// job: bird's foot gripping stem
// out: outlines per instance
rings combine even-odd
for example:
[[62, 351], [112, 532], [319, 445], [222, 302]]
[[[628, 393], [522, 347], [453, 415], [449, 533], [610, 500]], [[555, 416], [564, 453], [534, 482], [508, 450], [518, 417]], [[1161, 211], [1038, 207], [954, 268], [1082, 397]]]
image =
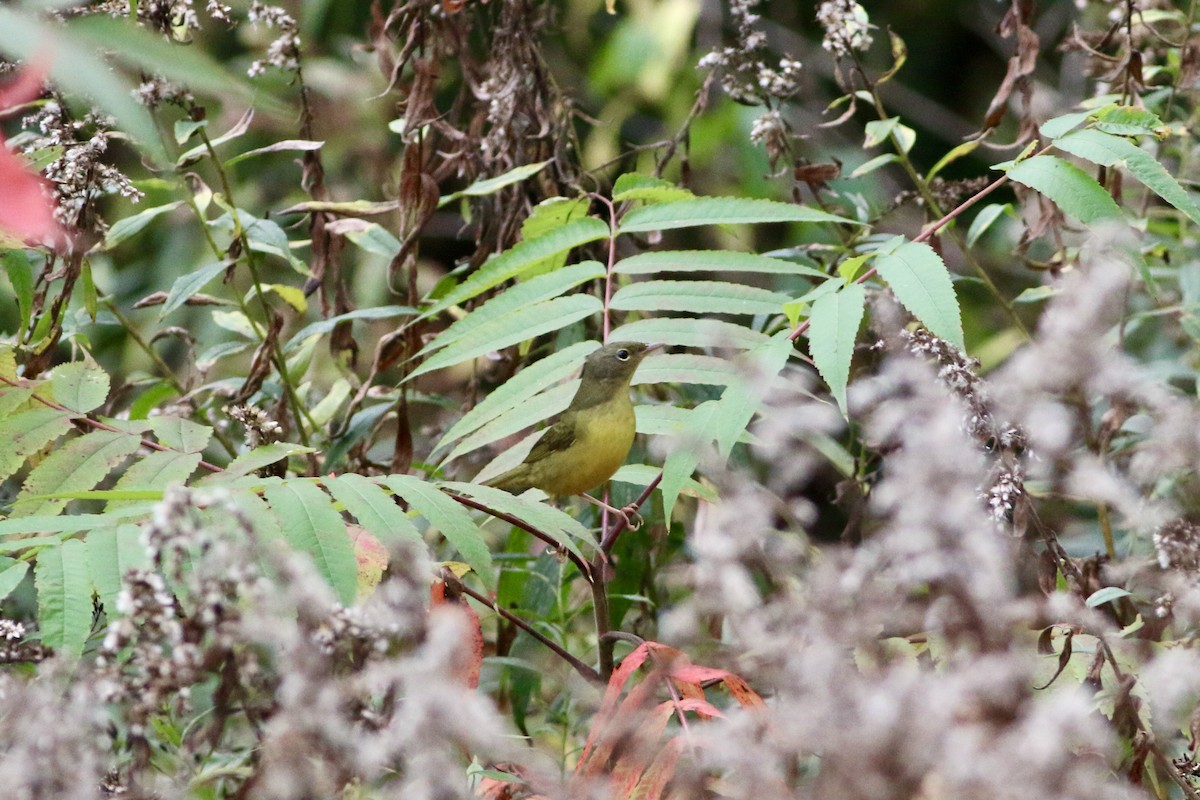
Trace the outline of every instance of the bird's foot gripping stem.
[[622, 508], [617, 508], [602, 501], [586, 493], [581, 495], [587, 500], [595, 505], [612, 513], [622, 518], [629, 529], [633, 530], [637, 530], [644, 524], [644, 520], [638, 511], [638, 504], [634, 503], [628, 505]]
[[627, 526], [631, 530], [638, 530], [644, 524], [644, 520], [638, 511], [638, 505], [632, 503], [620, 509], [616, 509], [616, 513], [623, 518]]

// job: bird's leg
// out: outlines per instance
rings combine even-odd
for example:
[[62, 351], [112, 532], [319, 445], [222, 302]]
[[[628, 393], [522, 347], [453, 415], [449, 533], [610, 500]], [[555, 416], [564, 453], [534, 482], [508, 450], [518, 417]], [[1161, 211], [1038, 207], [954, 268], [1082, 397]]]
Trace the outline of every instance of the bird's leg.
[[597, 506], [607, 510], [623, 518], [627, 526], [632, 530], [636, 530], [640, 528], [644, 521], [638, 512], [636, 504], [630, 504], [623, 508], [619, 509], [592, 496], [583, 492], [582, 497]]

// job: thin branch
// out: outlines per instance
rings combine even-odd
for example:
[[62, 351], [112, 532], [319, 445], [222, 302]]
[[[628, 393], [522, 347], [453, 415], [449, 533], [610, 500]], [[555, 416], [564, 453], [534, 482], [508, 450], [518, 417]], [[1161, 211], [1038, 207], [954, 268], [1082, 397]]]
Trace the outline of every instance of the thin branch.
[[[164, 377], [181, 396], [185, 396], [189, 393], [159, 353], [141, 334], [128, 317], [122, 313], [110, 295], [106, 295], [100, 298], [107, 308], [115, 317], [129, 336], [139, 347], [158, 366]], [[236, 450], [232, 442], [227, 435], [216, 426], [210, 426], [216, 439], [231, 457], [236, 457]]]
[[[627, 527], [626, 520], [622, 517], [618, 517], [613, 526], [605, 535], [601, 543], [601, 551], [605, 554], [610, 553], [618, 537]], [[635, 507], [641, 507], [662, 481], [663, 473], [661, 472], [652, 480], [634, 503]]]
[[[620, 533], [626, 529], [627, 525], [625, 517], [621, 515], [603, 537], [598, 554], [592, 564], [594, 579], [591, 584], [593, 599], [593, 608], [598, 642], [600, 674], [606, 680], [611, 676], [614, 666], [614, 649], [616, 633], [611, 631], [609, 625], [609, 606], [607, 592], [607, 577], [610, 566], [609, 555]], [[661, 482], [663, 475], [660, 471], [638, 498], [634, 505], [639, 507], [646, 501]]]
[[443, 490], [445, 494], [457, 502], [468, 507], [481, 511], [526, 531], [563, 555], [574, 564], [589, 583], [594, 583], [594, 573], [592, 565], [578, 555], [563, 547], [562, 544], [546, 533], [515, 516], [495, 509], [475, 499], [454, 492]]
[[608, 254], [605, 275], [603, 306], [603, 341], [607, 343], [611, 329], [610, 309], [613, 290], [613, 271], [616, 260], [617, 218], [616, 208], [611, 200], [598, 193], [589, 193], [589, 196], [604, 205], [608, 211], [608, 221], [610, 232], [608, 239]]
[[610, 613], [607, 592], [607, 577], [602, 566], [597, 571], [598, 579], [591, 583], [594, 623], [596, 628], [599, 670], [602, 681], [607, 682], [611, 676], [614, 668], [614, 643], [609, 619]]
[[[915, 243], [924, 242], [930, 238], [938, 231], [988, 195], [1010, 180], [1007, 173], [998, 178], [939, 219], [925, 226], [920, 233], [911, 241]], [[807, 331], [810, 325], [810, 320], [806, 319], [797, 326], [788, 336], [789, 341], [795, 341]], [[857, 278], [854, 283], [864, 283], [877, 273], [873, 267]], [[1033, 155], [1041, 155], [1051, 149], [1053, 145], [1046, 145]]]
[[447, 570], [442, 570], [442, 577], [453, 589], [474, 599], [488, 607], [545, 646], [569, 664], [583, 677], [593, 682], [603, 683], [600, 674], [534, 628], [524, 620], [499, 606], [494, 600], [468, 587], [452, 573]]
[[[1161, 749], [1154, 734], [1142, 720], [1140, 714], [1122, 704], [1119, 699], [1113, 714], [1119, 710], [1123, 711], [1127, 721], [1135, 727], [1149, 750], [1164, 769], [1173, 782], [1180, 787], [1184, 796], [1190, 800], [1200, 800], [1200, 794], [1188, 779], [1177, 769], [1172, 761]], [[1099, 632], [1093, 632], [1099, 644], [1119, 686], [1123, 687], [1123, 694], [1127, 702], [1132, 696], [1132, 690], [1137, 681], [1136, 677], [1123, 672], [1105, 636]]]
[[[74, 421], [96, 429], [114, 433], [123, 433], [120, 430], [64, 406], [56, 402], [47, 399], [34, 392], [31, 397], [41, 403], [53, 409], [71, 414], [80, 414]], [[142, 437], [140, 444], [144, 447], [161, 452], [182, 452]], [[224, 469], [201, 459], [199, 466], [215, 473], [224, 472]], [[22, 387], [19, 382], [0, 376], [0, 381], [15, 388]]]
[[[234, 235], [245, 255], [245, 265], [255, 289], [254, 293], [266, 320], [261, 334], [270, 358], [276, 369], [282, 388], [292, 412], [301, 444], [308, 446], [309, 442], [306, 423], [315, 430], [316, 426], [297, 393], [288, 374], [286, 361], [277, 339], [271, 335], [272, 310], [268, 302], [256, 262], [258, 257], [242, 224], [240, 212], [230, 212], [234, 227]], [[220, 181], [225, 197], [234, 209], [238, 208], [225, 170], [206, 131], [201, 127], [199, 135]], [[260, 333], [259, 326], [254, 320], [243, 297], [235, 292], [235, 297], [244, 315], [256, 334]]]

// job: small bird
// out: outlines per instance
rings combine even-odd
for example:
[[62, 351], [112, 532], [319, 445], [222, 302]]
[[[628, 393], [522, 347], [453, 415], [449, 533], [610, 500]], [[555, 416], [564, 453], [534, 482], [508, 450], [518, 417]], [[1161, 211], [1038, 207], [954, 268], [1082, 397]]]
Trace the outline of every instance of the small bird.
[[522, 464], [486, 484], [518, 495], [530, 488], [538, 488], [552, 495], [581, 495], [589, 501], [622, 516], [632, 529], [641, 526], [635, 507], [618, 509], [588, 495], [587, 491], [607, 481], [623, 464], [635, 438], [635, 415], [629, 395], [631, 380], [638, 366], [646, 355], [664, 346], [660, 343], [614, 342], [603, 346], [590, 354], [584, 362], [580, 385], [568, 408], [537, 442]]

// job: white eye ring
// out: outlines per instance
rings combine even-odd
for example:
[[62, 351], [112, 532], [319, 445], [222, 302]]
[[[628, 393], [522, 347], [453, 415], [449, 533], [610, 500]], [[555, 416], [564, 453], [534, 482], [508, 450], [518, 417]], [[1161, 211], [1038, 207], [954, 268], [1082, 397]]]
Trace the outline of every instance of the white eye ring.
[[624, 361], [628, 361], [630, 357], [630, 352], [626, 349], [621, 349], [617, 351], [616, 356], [619, 360]]

